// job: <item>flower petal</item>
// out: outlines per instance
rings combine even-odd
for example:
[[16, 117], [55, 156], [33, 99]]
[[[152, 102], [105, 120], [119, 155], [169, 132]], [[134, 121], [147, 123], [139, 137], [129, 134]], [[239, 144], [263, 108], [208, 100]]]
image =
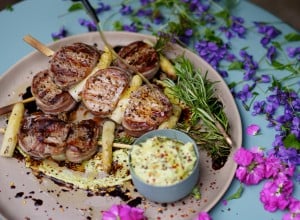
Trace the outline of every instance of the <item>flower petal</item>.
[[257, 135], [260, 130], [260, 127], [259, 126], [255, 124], [252, 124], [247, 127], [246, 131], [248, 135], [253, 135], [251, 136]]

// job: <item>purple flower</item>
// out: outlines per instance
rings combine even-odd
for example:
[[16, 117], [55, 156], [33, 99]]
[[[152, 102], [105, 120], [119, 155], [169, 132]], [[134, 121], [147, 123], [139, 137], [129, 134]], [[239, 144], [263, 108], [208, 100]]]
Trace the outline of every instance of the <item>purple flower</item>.
[[248, 100], [248, 98], [251, 98], [252, 96], [251, 89], [250, 91], [251, 87], [247, 84], [246, 83], [243, 87], [242, 91], [239, 91], [236, 95], [236, 97], [242, 101], [244, 101], [244, 102]]
[[53, 32], [51, 35], [54, 41], [55, 40], [61, 39], [67, 36], [67, 30], [63, 27], [61, 27], [58, 32]]
[[96, 9], [96, 13], [99, 14], [105, 11], [109, 11], [111, 8], [111, 6], [109, 5], [105, 5], [104, 3], [100, 2], [97, 4], [99, 5]]
[[276, 52], [277, 52], [275, 47], [274, 46], [270, 46], [267, 51], [267, 55], [266, 55], [270, 62], [271, 61], [272, 62], [276, 56]]
[[252, 124], [248, 126], [246, 130], [246, 133], [249, 135], [253, 135], [251, 136], [257, 135], [260, 130], [260, 127], [259, 126], [255, 124]]
[[122, 4], [120, 11], [121, 14], [124, 15], [128, 15], [132, 13], [133, 11], [132, 7], [129, 5]]
[[300, 152], [299, 152], [294, 148], [287, 148], [283, 146], [283, 144], [278, 148], [277, 153], [277, 157], [281, 158], [281, 160], [290, 165], [296, 165], [294, 166], [300, 165]]
[[228, 72], [225, 70], [221, 70], [219, 69], [217, 70], [220, 75], [224, 78], [228, 77]]
[[261, 39], [261, 43], [265, 48], [271, 41], [271, 40], [275, 38], [282, 33], [282, 32], [275, 27], [271, 25], [267, 25], [266, 23], [260, 22], [254, 22], [254, 23], [257, 28], [258, 33], [259, 33], [263, 34], [263, 38]]
[[269, 83], [271, 80], [270, 76], [265, 74], [264, 73], [261, 77], [260, 81], [263, 83]]
[[227, 26], [221, 26], [220, 25], [219, 30], [224, 33], [227, 39], [230, 39], [236, 36], [236, 35], [241, 38], [243, 38], [246, 32], [246, 28], [243, 26], [244, 22], [244, 19], [240, 17], [232, 16], [231, 17], [231, 25], [226, 27]]
[[240, 55], [242, 58], [241, 62], [243, 63], [243, 68], [245, 71], [243, 79], [245, 80], [249, 80], [253, 78], [255, 74], [257, 69], [258, 69], [258, 63], [254, 61], [252, 56], [247, 53], [247, 51], [243, 50], [241, 50], [240, 53]]
[[255, 101], [253, 105], [253, 110], [252, 115], [256, 116], [255, 115], [263, 114], [264, 112], [264, 108], [266, 104], [266, 102], [264, 101]]
[[145, 6], [155, 1], [156, 0], [140, 0], [141, 5], [144, 6]]
[[145, 220], [146, 218], [144, 215], [144, 211], [141, 209], [133, 207], [131, 207], [127, 205], [113, 205], [108, 211], [104, 211], [102, 214], [102, 220], [120, 220], [118, 219], [127, 220]]
[[154, 11], [152, 15], [152, 18], [151, 18], [154, 24], [158, 25], [162, 23], [164, 20], [165, 19], [163, 15], [158, 11]]
[[132, 23], [129, 25], [125, 25], [127, 24], [123, 25], [123, 30], [131, 32], [137, 32], [138, 30], [138, 29], [135, 24], [136, 23]]
[[298, 140], [300, 139], [300, 117], [298, 116], [294, 116], [292, 120], [291, 129], [291, 133], [295, 135]]
[[295, 58], [296, 56], [299, 61], [300, 57], [300, 47], [289, 47], [285, 50], [287, 50], [287, 53], [290, 58]]
[[200, 56], [210, 64], [213, 68], [217, 69], [219, 65], [219, 64], [222, 60], [227, 59], [229, 53], [228, 52], [228, 45], [224, 44], [220, 45], [218, 45], [214, 42], [213, 42], [202, 40], [203, 41], [198, 41], [195, 45], [195, 49], [197, 52], [199, 56]]
[[244, 22], [244, 19], [240, 17], [232, 16], [232, 21], [231, 30], [235, 33], [241, 38], [243, 38], [246, 32], [246, 28], [243, 26]]
[[204, 212], [200, 212], [196, 218], [193, 219], [196, 220], [212, 220], [212, 219], [209, 215], [208, 213]]
[[148, 17], [152, 15], [153, 11], [152, 9], [139, 9], [137, 12], [137, 16], [143, 17], [144, 16]]
[[81, 18], [78, 20], [80, 25], [83, 26], [87, 27], [88, 29], [88, 31], [96, 31], [97, 29], [96, 25], [93, 21], [82, 18]]
[[283, 210], [287, 208], [290, 202], [290, 198], [292, 194], [293, 188], [293, 181], [288, 178], [283, 174], [280, 173], [276, 179], [272, 180], [269, 181], [265, 183], [261, 192], [260, 193], [260, 199], [263, 204], [264, 204], [264, 208], [268, 211], [273, 212], [279, 209]]

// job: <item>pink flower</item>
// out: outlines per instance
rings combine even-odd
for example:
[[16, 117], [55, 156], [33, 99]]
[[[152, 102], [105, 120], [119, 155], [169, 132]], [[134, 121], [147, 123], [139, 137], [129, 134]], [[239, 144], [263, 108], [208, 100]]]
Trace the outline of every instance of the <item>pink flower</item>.
[[267, 159], [266, 157], [265, 165], [266, 169], [265, 176], [267, 178], [276, 178], [279, 173], [283, 173], [283, 174], [288, 176], [291, 177], [294, 175], [295, 167], [293, 166], [289, 166], [285, 164], [277, 157], [273, 155], [270, 155]]
[[283, 216], [283, 220], [300, 220], [300, 201], [293, 198], [292, 198], [290, 202], [289, 208], [289, 212], [287, 213]]
[[234, 157], [235, 162], [239, 165], [246, 166], [250, 165], [254, 157], [254, 154], [251, 152], [243, 148], [240, 148], [235, 152]]
[[281, 160], [273, 155], [269, 156], [271, 157], [266, 158], [265, 167], [265, 174], [266, 178], [275, 177], [276, 177], [279, 172], [280, 172], [282, 166]]
[[204, 212], [200, 212], [196, 218], [193, 220], [212, 220], [212, 219], [209, 215], [208, 213]]
[[148, 219], [144, 216], [144, 211], [141, 209], [133, 207], [131, 207], [127, 205], [113, 205], [108, 211], [104, 211], [102, 214], [102, 220], [144, 220]]
[[[249, 167], [245, 167], [241, 166], [237, 168], [236, 173], [236, 177], [243, 183], [247, 185], [254, 185], [259, 183], [264, 177], [264, 164], [260, 164], [253, 162]], [[250, 167], [252, 168], [249, 168]]]
[[252, 135], [253, 136], [258, 134], [260, 130], [260, 127], [259, 126], [255, 124], [252, 124], [248, 126], [246, 130], [246, 132], [248, 135]]
[[265, 175], [265, 168], [263, 155], [260, 153], [254, 153], [245, 149], [241, 148], [235, 153], [234, 158], [234, 159], [239, 165], [239, 166], [236, 171], [236, 176], [241, 182], [246, 184], [247, 185], [251, 185], [259, 183], [264, 177]]
[[279, 209], [283, 210], [287, 208], [290, 202], [290, 198], [293, 190], [293, 181], [287, 178], [287, 176], [281, 173], [276, 179], [266, 182], [261, 192], [260, 193], [260, 199], [263, 204], [264, 204], [264, 208], [268, 211], [273, 212]]

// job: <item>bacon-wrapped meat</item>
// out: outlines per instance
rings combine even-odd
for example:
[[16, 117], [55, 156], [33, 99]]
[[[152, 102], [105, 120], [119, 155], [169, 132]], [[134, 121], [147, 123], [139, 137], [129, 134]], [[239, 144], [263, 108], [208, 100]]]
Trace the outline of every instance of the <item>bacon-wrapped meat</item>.
[[68, 90], [72, 86], [76, 84], [85, 78], [91, 72], [98, 62], [101, 55], [99, 50], [95, 47], [82, 43], [74, 43], [74, 44], [62, 47], [55, 53], [50, 61], [50, 68], [54, 82], [63, 90]]
[[31, 86], [31, 92], [35, 98], [37, 106], [45, 113], [50, 114], [58, 114], [62, 112], [66, 112], [71, 110], [75, 107], [76, 103], [75, 101], [69, 93], [60, 89], [54, 82], [48, 70], [44, 70], [37, 73], [33, 78]]
[[[159, 68], [159, 58], [158, 54], [153, 47], [146, 43], [142, 41], [135, 41], [121, 48], [118, 54], [125, 62], [131, 66], [137, 71], [143, 75], [148, 79], [149, 79], [153, 78], [156, 73], [158, 72]], [[122, 61], [118, 60], [117, 63], [120, 67], [129, 69], [127, 67]]]
[[162, 122], [169, 118], [172, 112], [172, 106], [169, 100], [159, 88], [154, 85], [150, 86], [148, 85], [144, 85], [132, 93], [130, 97], [128, 106], [125, 110], [124, 116], [122, 124], [126, 131], [129, 135], [137, 137], [147, 132], [148, 131], [156, 129]]
[[103, 69], [98, 71], [90, 77], [89, 77], [81, 94], [82, 100], [85, 106], [94, 114], [103, 118], [109, 116], [112, 112], [116, 106], [119, 100], [122, 93], [127, 87], [129, 83], [130, 79], [128, 72], [123, 69], [116, 67], [108, 67], [110, 68]]

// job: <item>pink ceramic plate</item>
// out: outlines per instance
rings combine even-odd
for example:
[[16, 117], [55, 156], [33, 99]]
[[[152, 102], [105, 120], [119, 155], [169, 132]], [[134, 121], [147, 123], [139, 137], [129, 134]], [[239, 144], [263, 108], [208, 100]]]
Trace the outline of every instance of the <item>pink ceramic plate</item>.
[[[186, 57], [194, 63], [195, 67], [200, 68], [204, 72], [208, 71], [208, 77], [213, 81], [220, 81], [216, 85], [217, 95], [224, 105], [225, 111], [229, 120], [230, 128], [230, 134], [234, 142], [234, 147], [228, 161], [222, 169], [216, 171], [211, 168], [211, 162], [209, 157], [207, 157], [205, 152], [200, 152], [200, 188], [202, 196], [200, 200], [196, 200], [190, 196], [175, 203], [163, 205], [157, 203], [153, 203], [143, 199], [138, 194], [130, 196], [126, 202], [117, 196], [104, 196], [96, 195], [90, 196], [90, 194], [83, 190], [73, 190], [59, 186], [46, 178], [39, 180], [32, 174], [30, 169], [24, 167], [24, 163], [12, 158], [0, 158], [0, 212], [6, 219], [26, 219], [26, 217], [33, 219], [100, 219], [101, 211], [109, 209], [112, 204], [129, 202], [133, 203], [137, 202], [141, 208], [145, 209], [145, 214], [151, 219], [190, 219], [196, 215], [199, 211], [208, 211], [219, 201], [230, 185], [235, 173], [236, 165], [232, 159], [233, 152], [242, 144], [242, 129], [240, 117], [236, 104], [226, 84], [216, 71], [208, 64], [203, 60], [193, 53], [176, 45], [168, 49], [167, 57], [173, 58], [184, 53]], [[28, 87], [34, 74], [38, 71], [47, 68], [49, 58], [35, 51], [22, 59], [2, 76], [0, 80], [0, 98], [2, 106], [20, 99], [19, 95]], [[146, 40], [155, 41], [154, 37], [141, 34], [122, 32], [106, 32], [107, 39], [113, 46], [124, 45], [137, 40]], [[98, 48], [103, 48], [103, 44], [101, 41], [98, 33], [88, 33], [70, 37], [55, 42], [48, 46], [55, 50], [63, 45], [79, 41], [91, 44], [97, 44]], [[0, 127], [4, 127], [8, 117], [1, 116], [0, 119]], [[0, 135], [0, 142], [2, 142], [3, 135]]]

